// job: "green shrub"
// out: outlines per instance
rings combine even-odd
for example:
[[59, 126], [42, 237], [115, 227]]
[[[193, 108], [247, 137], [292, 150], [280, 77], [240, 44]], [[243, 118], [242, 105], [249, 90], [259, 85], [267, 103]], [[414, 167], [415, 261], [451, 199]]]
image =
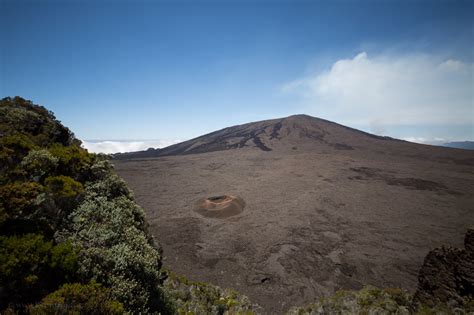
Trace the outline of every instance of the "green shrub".
[[7, 135], [0, 137], [0, 183], [8, 181], [8, 176], [15, 168], [18, 163], [27, 155], [30, 150], [37, 148], [36, 146], [27, 135], [21, 134], [16, 134], [12, 135]]
[[94, 162], [95, 158], [93, 154], [89, 154], [86, 150], [76, 145], [64, 146], [60, 144], [54, 144], [47, 150], [55, 157], [59, 159], [58, 163], [57, 170], [59, 174], [66, 175], [71, 177], [80, 182], [84, 182], [90, 179], [91, 175], [91, 167]]
[[7, 184], [0, 185], [0, 208], [7, 218], [16, 218], [28, 216], [38, 209], [38, 204], [37, 197], [43, 192], [44, 188], [43, 186], [35, 182], [15, 182]]
[[45, 175], [50, 174], [54, 171], [57, 166], [59, 158], [53, 156], [48, 150], [44, 149], [39, 150], [31, 150], [26, 157], [22, 160], [20, 164], [20, 168], [24, 170], [29, 179], [37, 181], [40, 181]]
[[80, 143], [74, 136], [70, 130], [57, 121], [53, 113], [41, 106], [36, 105], [31, 102], [20, 97], [13, 98], [7, 97], [0, 101], [0, 132], [5, 135], [22, 134], [27, 135], [36, 145], [45, 147], [53, 143], [60, 143], [64, 145], [76, 144]]
[[79, 272], [83, 278], [96, 280], [106, 285], [114, 288], [112, 293], [115, 298], [123, 303], [127, 309], [145, 312], [149, 311], [149, 303], [154, 294], [159, 294], [161, 258], [158, 251], [149, 241], [142, 229], [144, 222], [140, 208], [130, 200], [124, 197], [119, 197], [111, 201], [104, 197], [98, 197], [92, 200], [88, 199], [83, 203], [71, 214], [72, 226], [68, 236], [74, 243], [81, 247], [80, 257]]
[[392, 288], [380, 289], [368, 286], [358, 291], [346, 291], [344, 290], [338, 291], [331, 296], [323, 298], [318, 302], [304, 307], [295, 307], [289, 310], [288, 315], [338, 314], [404, 314], [427, 315], [444, 314], [442, 315], [467, 314], [471, 314], [474, 310], [469, 303], [457, 308], [449, 305], [441, 304], [435, 306], [419, 305], [414, 305], [412, 296], [400, 289], [396, 288]]
[[188, 281], [185, 277], [180, 277], [169, 271], [168, 276], [164, 284], [164, 288], [171, 301], [173, 301], [177, 314], [213, 314], [217, 315], [224, 314], [244, 314], [248, 315], [257, 314], [258, 307], [250, 303], [247, 297], [229, 289], [225, 289], [206, 283]]
[[86, 315], [93, 314], [97, 315], [102, 314], [106, 315], [113, 314], [124, 314], [125, 312], [122, 304], [111, 298], [110, 290], [105, 288], [98, 283], [92, 282], [88, 284], [71, 283], [73, 284], [64, 284], [61, 288], [42, 299], [41, 303], [30, 308], [30, 314], [34, 315], [53, 314], [82, 314]]
[[113, 172], [113, 168], [111, 164], [108, 160], [106, 156], [102, 154], [97, 154], [95, 163], [91, 166], [91, 181], [98, 181], [103, 180], [108, 176], [109, 176], [114, 173]]
[[369, 286], [357, 291], [346, 291], [344, 290], [338, 291], [331, 296], [323, 298], [318, 302], [304, 307], [294, 307], [287, 313], [288, 315], [339, 314], [410, 314], [411, 297], [404, 291], [392, 289], [383, 290]]
[[124, 180], [114, 173], [110, 173], [102, 177], [102, 179], [89, 184], [86, 189], [87, 196], [91, 199], [99, 196], [107, 197], [107, 199], [111, 200], [118, 197], [123, 196], [127, 198], [132, 198], [132, 195], [127, 186]]
[[55, 176], [46, 178], [45, 183], [47, 193], [51, 196], [58, 208], [65, 210], [67, 214], [74, 208], [76, 207], [84, 190], [83, 185], [70, 177], [62, 175], [58, 175], [60, 176]]
[[28, 234], [23, 236], [0, 236], [0, 282], [10, 301], [0, 301], [0, 309], [4, 308], [8, 302], [13, 303], [29, 303], [37, 301], [40, 297], [50, 292], [58, 287], [61, 282], [74, 280], [76, 276], [77, 264], [77, 250], [73, 247], [71, 243], [67, 243], [54, 245], [52, 241], [46, 241], [42, 235], [32, 234]]
[[0, 185], [0, 225], [3, 234], [9, 234], [35, 233], [39, 232], [48, 235], [52, 234], [68, 213], [77, 206], [84, 190], [82, 184], [69, 177], [60, 175], [58, 176], [48, 177], [45, 181], [45, 187], [36, 182], [16, 182], [3, 185]]
[[[146, 224], [143, 210], [131, 199], [128, 189], [121, 179], [110, 171], [99, 176], [103, 179], [85, 184], [85, 200], [69, 215], [69, 224], [65, 230], [58, 234], [61, 238], [70, 240], [77, 246], [81, 248], [79, 255], [79, 273], [83, 279], [92, 279], [114, 289], [111, 292], [113, 298], [123, 303], [126, 310], [145, 313], [160, 310], [163, 314], [170, 313], [161, 288], [161, 258], [160, 251], [146, 231]], [[105, 164], [100, 165], [95, 167], [96, 171], [106, 168]]]
[[76, 181], [70, 177], [62, 175], [58, 175], [60, 176], [49, 177], [45, 180], [45, 184], [48, 191], [58, 197], [71, 198], [75, 198], [84, 191], [83, 187], [81, 183]]

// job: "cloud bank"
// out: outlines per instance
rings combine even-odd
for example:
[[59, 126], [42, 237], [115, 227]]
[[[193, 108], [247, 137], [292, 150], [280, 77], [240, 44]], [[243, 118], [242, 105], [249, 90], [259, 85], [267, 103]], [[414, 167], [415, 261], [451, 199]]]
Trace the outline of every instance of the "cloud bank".
[[145, 150], [149, 148], [161, 148], [183, 141], [181, 140], [152, 140], [130, 141], [122, 140], [124, 141], [93, 141], [83, 140], [83, 147], [89, 151], [95, 153], [102, 153], [109, 154], [123, 152], [129, 152]]
[[346, 124], [354, 125], [368, 125], [373, 132], [382, 133], [386, 125], [399, 125], [474, 124], [473, 77], [474, 65], [451, 59], [445, 60], [429, 55], [380, 56], [370, 57], [363, 52], [350, 59], [338, 60], [327, 70], [288, 83], [283, 86], [283, 91], [300, 96], [315, 115]]

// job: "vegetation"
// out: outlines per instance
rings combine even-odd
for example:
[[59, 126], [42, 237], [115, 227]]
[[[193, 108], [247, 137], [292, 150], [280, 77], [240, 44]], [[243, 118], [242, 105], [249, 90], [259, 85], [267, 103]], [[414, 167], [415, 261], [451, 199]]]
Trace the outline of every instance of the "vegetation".
[[185, 315], [192, 314], [233, 314], [250, 315], [257, 314], [258, 306], [252, 304], [246, 296], [240, 295], [233, 290], [225, 289], [206, 283], [190, 281], [183, 277], [178, 276], [168, 270], [168, 277], [164, 284], [164, 288], [176, 307], [176, 313]]
[[42, 235], [32, 234], [27, 234], [22, 236], [0, 236], [0, 281], [9, 298], [11, 303], [29, 303], [34, 302], [39, 298], [55, 289], [62, 283], [76, 280], [75, 271], [77, 268], [77, 252], [70, 242], [61, 243], [56, 245], [51, 241], [46, 241]]
[[404, 314], [429, 315], [451, 315], [472, 314], [474, 311], [474, 305], [469, 304], [463, 305], [439, 304], [434, 306], [418, 305], [414, 304], [413, 296], [402, 290], [397, 288], [392, 288], [380, 289], [368, 286], [358, 291], [350, 291], [340, 290], [331, 296], [320, 299], [318, 302], [304, 307], [293, 307], [286, 315], [305, 315], [328, 314], [395, 314], [403, 315]]
[[143, 210], [137, 206], [124, 182], [116, 175], [104, 156], [91, 154], [81, 147], [81, 142], [47, 110], [19, 97], [1, 99], [0, 105], [0, 311], [42, 314], [63, 313], [94, 314], [153, 312], [174, 313], [173, 304], [168, 302], [161, 285], [165, 276], [161, 271], [161, 251], [147, 231]]
[[41, 303], [34, 306], [29, 309], [30, 313], [34, 315], [51, 314], [102, 314], [106, 315], [123, 314], [125, 311], [121, 303], [111, 298], [111, 290], [105, 288], [96, 282], [92, 282], [88, 284], [81, 284], [77, 283], [71, 284], [66, 284], [56, 291], [48, 295], [42, 299]]
[[[110, 171], [102, 178], [86, 183], [84, 200], [69, 216], [69, 226], [62, 232], [61, 239], [71, 241], [81, 248], [78, 272], [81, 278], [93, 279], [109, 287], [113, 287], [111, 294], [114, 298], [122, 302], [127, 309], [145, 313], [152, 310], [166, 312], [161, 306], [166, 305], [160, 286], [162, 276], [160, 271], [161, 265], [161, 257], [159, 248], [154, 244], [153, 240], [146, 232], [146, 225], [143, 210], [134, 202], [123, 181]], [[102, 168], [111, 167], [102, 161]], [[99, 169], [99, 165], [94, 168]]]

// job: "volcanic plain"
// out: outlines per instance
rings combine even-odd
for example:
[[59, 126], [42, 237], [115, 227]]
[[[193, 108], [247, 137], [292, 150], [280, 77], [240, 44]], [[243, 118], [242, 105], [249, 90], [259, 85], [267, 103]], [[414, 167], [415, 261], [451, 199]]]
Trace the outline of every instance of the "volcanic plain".
[[282, 313], [292, 306], [310, 303], [339, 289], [358, 289], [365, 285], [384, 287], [399, 287], [411, 291], [416, 289], [418, 271], [428, 250], [444, 245], [461, 246], [466, 229], [474, 224], [474, 151], [428, 146], [369, 134], [324, 120], [304, 115], [286, 117], [231, 127], [163, 149], [117, 155], [113, 162], [117, 171], [125, 180], [134, 193], [138, 203], [144, 208], [152, 233], [164, 249], [164, 266], [193, 280], [204, 281], [239, 291], [261, 306], [264, 314]]

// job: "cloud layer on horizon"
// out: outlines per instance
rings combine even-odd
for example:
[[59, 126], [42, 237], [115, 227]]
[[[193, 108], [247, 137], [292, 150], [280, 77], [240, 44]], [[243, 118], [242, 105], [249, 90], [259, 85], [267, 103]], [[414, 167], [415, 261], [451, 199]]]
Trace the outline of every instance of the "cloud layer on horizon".
[[373, 133], [381, 133], [386, 125], [461, 125], [474, 125], [473, 92], [473, 75], [474, 65], [451, 59], [443, 60], [434, 56], [424, 54], [395, 56], [381, 55], [370, 57], [364, 51], [350, 59], [342, 59], [337, 61], [326, 71], [319, 72], [285, 84], [282, 89], [285, 92], [295, 94], [302, 98], [303, 103], [312, 112], [319, 116], [345, 124], [354, 125], [367, 125]]
[[115, 141], [111, 141], [107, 140], [103, 141], [93, 141], [83, 140], [83, 147], [89, 151], [95, 153], [102, 153], [109, 154], [122, 152], [131, 152], [145, 150], [149, 148], [161, 148], [177, 143], [181, 142], [183, 140], [143, 140], [129, 141], [125, 140]]

